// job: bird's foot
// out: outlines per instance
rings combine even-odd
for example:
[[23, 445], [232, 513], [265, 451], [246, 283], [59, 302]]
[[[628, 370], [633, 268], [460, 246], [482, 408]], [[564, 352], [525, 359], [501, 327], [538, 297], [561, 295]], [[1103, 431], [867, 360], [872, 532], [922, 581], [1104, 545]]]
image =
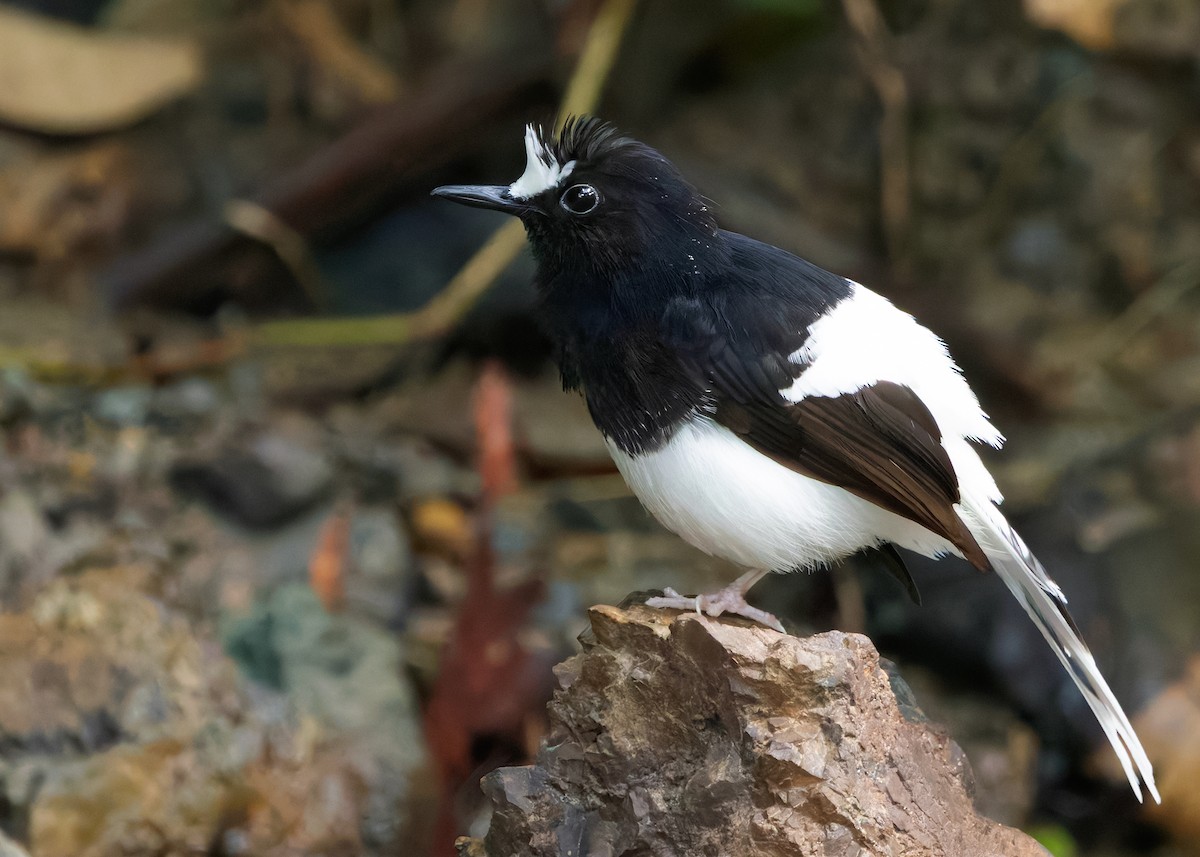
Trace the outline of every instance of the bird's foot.
[[664, 596], [652, 597], [646, 600], [646, 605], [655, 609], [674, 609], [694, 611], [698, 614], [706, 614], [711, 617], [718, 617], [726, 613], [741, 616], [785, 634], [786, 633], [782, 625], [774, 615], [748, 604], [745, 599], [745, 591], [738, 581], [716, 592], [694, 596], [683, 596], [671, 588], [665, 588]]

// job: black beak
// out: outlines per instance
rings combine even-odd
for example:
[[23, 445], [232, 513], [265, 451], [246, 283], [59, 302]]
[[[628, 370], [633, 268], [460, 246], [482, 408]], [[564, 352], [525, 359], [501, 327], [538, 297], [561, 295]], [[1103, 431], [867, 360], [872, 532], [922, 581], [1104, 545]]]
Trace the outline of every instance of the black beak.
[[506, 186], [486, 186], [452, 185], [439, 187], [432, 191], [432, 196], [443, 198], [470, 206], [501, 211], [516, 215], [526, 208], [524, 203], [513, 198]]

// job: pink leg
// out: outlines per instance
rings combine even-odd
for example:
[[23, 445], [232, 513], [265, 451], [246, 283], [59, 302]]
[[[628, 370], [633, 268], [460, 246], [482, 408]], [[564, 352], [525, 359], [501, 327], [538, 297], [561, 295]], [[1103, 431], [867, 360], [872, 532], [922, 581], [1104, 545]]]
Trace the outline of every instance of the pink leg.
[[748, 604], [744, 597], [752, 586], [769, 572], [763, 571], [753, 571], [744, 574], [728, 586], [716, 592], [692, 597], [682, 596], [671, 588], [666, 588], [664, 597], [651, 597], [645, 602], [647, 606], [657, 609], [670, 609], [693, 610], [715, 617], [728, 613], [744, 617], [783, 633], [784, 628], [777, 618], [771, 614]]

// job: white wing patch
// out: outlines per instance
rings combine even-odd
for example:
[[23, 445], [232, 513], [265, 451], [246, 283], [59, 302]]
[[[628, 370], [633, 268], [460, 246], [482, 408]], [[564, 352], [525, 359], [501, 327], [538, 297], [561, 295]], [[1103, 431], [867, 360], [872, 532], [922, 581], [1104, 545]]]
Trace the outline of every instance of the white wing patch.
[[999, 447], [1004, 436], [991, 425], [941, 339], [880, 295], [852, 281], [852, 294], [809, 327], [809, 338], [789, 359], [807, 367], [794, 383], [780, 393], [793, 403], [809, 396], [830, 397], [853, 392], [884, 380], [910, 387], [930, 411], [945, 436], [974, 439]]
[[989, 421], [942, 340], [884, 297], [851, 280], [852, 294], [810, 326], [808, 339], [789, 359], [806, 367], [798, 379], [780, 394], [789, 401], [798, 402], [809, 396], [831, 397], [854, 392], [884, 380], [906, 386], [920, 398], [942, 431], [942, 443], [951, 458], [962, 490], [998, 503], [1004, 499], [995, 482], [968, 440], [976, 440], [999, 448], [1005, 438]]
[[526, 128], [524, 137], [528, 163], [522, 176], [509, 186], [509, 192], [512, 197], [519, 200], [525, 200], [557, 186], [570, 175], [575, 165], [575, 160], [561, 165], [545, 145], [539, 133], [531, 123]]

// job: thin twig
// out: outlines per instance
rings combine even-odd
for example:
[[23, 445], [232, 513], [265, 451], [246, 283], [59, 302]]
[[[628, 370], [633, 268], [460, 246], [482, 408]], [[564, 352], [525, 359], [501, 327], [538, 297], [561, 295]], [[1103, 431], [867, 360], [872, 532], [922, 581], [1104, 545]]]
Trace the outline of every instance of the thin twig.
[[512, 261], [524, 243], [524, 231], [521, 222], [514, 220], [499, 228], [466, 263], [443, 290], [418, 311], [407, 313], [363, 317], [299, 319], [262, 324], [254, 333], [257, 344], [275, 346], [357, 346], [394, 344], [435, 337], [449, 330], [470, 308]]
[[882, 226], [888, 255], [901, 278], [908, 274], [908, 240], [911, 217], [911, 177], [909, 142], [908, 84], [895, 61], [890, 33], [882, 16], [873, 0], [842, 0], [842, 6], [847, 19], [856, 36], [856, 48], [860, 62], [878, 97], [882, 111], [879, 130], [880, 164], [880, 203]]
[[[259, 189], [250, 200], [264, 208], [313, 245], [326, 244], [394, 204], [398, 194], [410, 187], [418, 170], [447, 162], [469, 144], [472, 134], [510, 112], [513, 106], [540, 102], [549, 70], [549, 49], [511, 52], [485, 60], [456, 58], [429, 72], [399, 101], [374, 109], [347, 131]], [[171, 230], [144, 249], [121, 257], [98, 276], [98, 285], [114, 308], [123, 309], [136, 305], [179, 306], [206, 304], [233, 285], [277, 273], [277, 264], [242, 233], [207, 214]]]
[[984, 241], [994, 237], [994, 233], [1003, 225], [1005, 212], [1013, 203], [1021, 182], [1027, 179], [1038, 167], [1062, 121], [1077, 100], [1091, 85], [1092, 78], [1085, 74], [1079, 74], [1063, 83], [1055, 93], [1052, 101], [1040, 112], [1029, 126], [1020, 131], [1005, 147], [983, 201], [977, 208], [978, 236], [975, 241]]
[[225, 204], [224, 217], [227, 224], [237, 231], [273, 249], [279, 259], [287, 268], [316, 309], [328, 309], [328, 295], [319, 269], [303, 236], [263, 205], [249, 200], [234, 199]]
[[[442, 291], [417, 312], [384, 316], [339, 319], [323, 318], [280, 321], [264, 324], [256, 332], [256, 342], [266, 345], [319, 346], [401, 344], [415, 339], [433, 337], [445, 332], [461, 319], [513, 261], [524, 244], [523, 227], [519, 221], [511, 221], [498, 229], [466, 263]], [[593, 112], [613, 66], [637, 0], [606, 0], [593, 22], [561, 102], [557, 122], [558, 127], [570, 115]]]
[[463, 317], [511, 263], [525, 243], [524, 228], [520, 221], [514, 219], [502, 225], [468, 261], [451, 280], [444, 289], [415, 314], [415, 330], [424, 336], [435, 336], [444, 333]]
[[837, 627], [844, 632], [855, 633], [865, 633], [867, 629], [867, 620], [864, 593], [858, 570], [852, 563], [839, 563], [830, 568], [837, 605]]
[[1096, 363], [1108, 363], [1116, 358], [1128, 345], [1159, 317], [1163, 316], [1190, 291], [1200, 286], [1200, 259], [1188, 259], [1168, 271], [1148, 289], [1140, 295], [1099, 333], [1094, 341]]
[[558, 119], [558, 126], [571, 114], [591, 113], [597, 105], [614, 63], [636, 4], [636, 0], [606, 0], [590, 27], [587, 39], [561, 102]]

